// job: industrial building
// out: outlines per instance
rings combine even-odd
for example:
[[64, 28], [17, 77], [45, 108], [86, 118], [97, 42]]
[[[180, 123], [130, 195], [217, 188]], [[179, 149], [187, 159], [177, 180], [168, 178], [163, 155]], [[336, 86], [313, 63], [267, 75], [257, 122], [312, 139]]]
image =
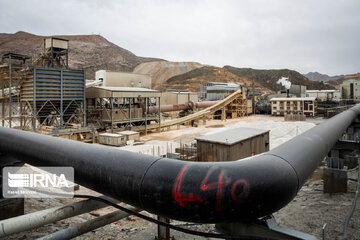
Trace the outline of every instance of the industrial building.
[[78, 124], [85, 126], [86, 122], [85, 109], [85, 74], [84, 70], [74, 70], [68, 69], [68, 40], [53, 37], [44, 40], [44, 47], [43, 52], [38, 59], [37, 58], [32, 66], [26, 66], [25, 62], [30, 58], [23, 55], [10, 53], [6, 54], [2, 57], [3, 63], [1, 66], [2, 80], [2, 126], [16, 127], [22, 129], [31, 129], [38, 132], [43, 126], [52, 126], [57, 129], [61, 128], [65, 128], [73, 124]]
[[341, 95], [340, 90], [306, 90], [306, 97], [312, 97], [316, 98], [319, 102], [330, 101], [340, 101], [341, 97]]
[[316, 116], [317, 114], [317, 102], [316, 98], [312, 97], [307, 97], [305, 98], [273, 98], [270, 100], [271, 104], [271, 114], [274, 116], [283, 116], [286, 114], [298, 114], [302, 115], [303, 114], [307, 116]]
[[200, 88], [200, 98], [204, 100], [212, 101], [217, 100], [221, 100], [223, 99], [230, 94], [240, 89], [240, 87], [238, 84], [234, 83], [214, 82], [204, 82], [206, 83], [201, 83]]
[[162, 93], [161, 101], [161, 105], [173, 105], [182, 104], [190, 102], [192, 102], [194, 103], [199, 101], [199, 93], [195, 92], [190, 92], [178, 90], [166, 90], [168, 91]]
[[291, 84], [289, 91], [290, 96], [291, 95], [295, 95], [297, 97], [306, 97], [306, 91], [307, 87], [303, 85], [299, 85]]
[[350, 79], [343, 81], [343, 82], [340, 86], [341, 95], [343, 100], [356, 100], [360, 99], [360, 80], [358, 79]]
[[285, 88], [285, 89], [279, 91], [275, 94], [271, 94], [270, 93], [269, 98], [278, 97], [306, 97], [306, 86], [300, 85], [291, 84], [290, 88], [288, 89]]
[[88, 88], [86, 93], [87, 107], [87, 120], [88, 124], [98, 127], [111, 129], [112, 133], [116, 129], [120, 130], [125, 129], [134, 129], [138, 128], [147, 132], [147, 126], [153, 121], [160, 125], [161, 118], [160, 111], [155, 113], [149, 114], [149, 106], [159, 106], [160, 102], [161, 92], [159, 91], [145, 88], [125, 87], [105, 87], [101, 86], [99, 87], [92, 87]]
[[129, 87], [146, 88], [150, 89], [151, 87], [151, 76], [147, 74], [141, 74], [125, 72], [118, 72], [103, 70], [98, 70], [95, 74], [95, 80], [97, 81], [101, 81], [103, 86], [110, 87], [108, 86], [115, 87]]
[[201, 136], [196, 138], [197, 152], [197, 160], [201, 162], [235, 161], [236, 160], [266, 152], [269, 150], [269, 130], [256, 129], [252, 128], [236, 128], [234, 129], [229, 129], [218, 133]]

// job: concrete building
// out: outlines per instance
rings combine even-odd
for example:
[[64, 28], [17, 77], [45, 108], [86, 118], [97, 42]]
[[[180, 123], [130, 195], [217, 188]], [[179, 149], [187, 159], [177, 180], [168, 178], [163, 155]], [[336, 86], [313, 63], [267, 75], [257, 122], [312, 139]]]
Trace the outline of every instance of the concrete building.
[[300, 85], [291, 84], [289, 91], [289, 94], [294, 95], [297, 97], [306, 97], [306, 88], [307, 90], [306, 86]]
[[102, 86], [109, 87], [130, 87], [147, 88], [151, 88], [151, 76], [147, 74], [141, 74], [125, 72], [115, 72], [103, 70], [96, 71], [94, 80], [98, 81], [102, 81], [103, 82]]
[[197, 160], [201, 162], [235, 161], [236, 160], [269, 151], [269, 130], [256, 129], [252, 128], [235, 128], [213, 134], [203, 136], [196, 138], [197, 142]]
[[273, 98], [270, 100], [271, 104], [271, 114], [275, 116], [283, 116], [286, 114], [303, 114], [307, 116], [316, 116], [317, 114], [317, 101], [315, 97], [308, 97], [304, 98]]
[[340, 86], [342, 99], [349, 100], [355, 100], [360, 99], [360, 79], [350, 79], [343, 81], [343, 82]]
[[199, 93], [197, 92], [177, 91], [173, 90], [168, 90], [167, 92], [163, 92], [162, 94], [161, 101], [161, 105], [172, 105], [183, 104], [189, 102], [198, 102], [199, 100]]
[[341, 97], [341, 93], [340, 90], [307, 90], [306, 93], [306, 97], [315, 97], [319, 102], [324, 101], [340, 101]]
[[234, 83], [214, 82], [205, 82], [207, 83], [202, 83], [200, 87], [200, 97], [201, 99], [210, 101], [221, 100], [225, 98], [228, 95], [240, 89], [240, 87], [238, 84]]

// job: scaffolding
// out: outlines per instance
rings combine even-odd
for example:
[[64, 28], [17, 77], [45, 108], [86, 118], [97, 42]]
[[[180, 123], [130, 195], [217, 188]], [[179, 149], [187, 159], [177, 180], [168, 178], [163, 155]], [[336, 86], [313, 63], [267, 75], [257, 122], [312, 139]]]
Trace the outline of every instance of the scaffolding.
[[24, 69], [25, 69], [27, 62], [25, 62], [31, 58], [27, 56], [10, 52], [3, 55], [1, 61], [0, 70], [1, 92], [1, 126], [5, 127], [14, 128], [21, 128], [21, 120], [20, 111], [21, 107], [20, 96], [20, 89], [23, 79], [25, 73]]
[[41, 57], [41, 65], [42, 67], [59, 68], [64, 68], [68, 69], [69, 68], [68, 63], [68, 53], [69, 45], [68, 40], [54, 37], [44, 39], [43, 48], [43, 53]]
[[216, 119], [221, 119], [221, 120], [237, 118], [248, 116], [248, 109], [247, 102], [246, 93], [243, 87], [239, 90], [241, 90], [241, 94], [239, 94], [225, 105], [224, 106], [224, 107], [214, 112], [213, 118]]

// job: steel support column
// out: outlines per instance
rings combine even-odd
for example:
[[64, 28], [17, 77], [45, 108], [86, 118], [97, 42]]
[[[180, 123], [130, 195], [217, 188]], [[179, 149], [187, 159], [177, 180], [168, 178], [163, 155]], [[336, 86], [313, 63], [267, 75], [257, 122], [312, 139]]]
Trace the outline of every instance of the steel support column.
[[148, 106], [148, 97], [146, 97], [145, 100], [145, 135], [147, 135], [147, 117], [149, 109]]
[[37, 115], [36, 98], [37, 97], [36, 94], [36, 84], [37, 76], [36, 72], [37, 74], [37, 70], [38, 69], [34, 68], [34, 72], [33, 87], [34, 91], [33, 89], [33, 131], [36, 132], [36, 119]]
[[9, 114], [9, 126], [11, 129], [12, 125], [12, 57], [10, 53], [9, 58], [9, 110], [8, 108]]
[[64, 126], [63, 125], [64, 110], [63, 107], [63, 70], [61, 70], [60, 73], [60, 127]]
[[111, 104], [110, 109], [111, 124], [111, 133], [113, 133], [114, 128], [113, 123], [114, 125], [113, 120], [113, 103], [114, 105], [113, 98], [113, 93], [110, 99], [110, 106]]
[[161, 108], [160, 97], [158, 97], [158, 120], [159, 128], [159, 132], [161, 132]]

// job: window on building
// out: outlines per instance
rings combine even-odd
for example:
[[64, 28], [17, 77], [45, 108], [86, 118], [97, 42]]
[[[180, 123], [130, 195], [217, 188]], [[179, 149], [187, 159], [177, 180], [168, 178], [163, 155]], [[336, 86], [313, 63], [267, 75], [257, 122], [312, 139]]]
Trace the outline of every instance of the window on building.
[[304, 106], [304, 110], [308, 110], [309, 105], [305, 103]]

